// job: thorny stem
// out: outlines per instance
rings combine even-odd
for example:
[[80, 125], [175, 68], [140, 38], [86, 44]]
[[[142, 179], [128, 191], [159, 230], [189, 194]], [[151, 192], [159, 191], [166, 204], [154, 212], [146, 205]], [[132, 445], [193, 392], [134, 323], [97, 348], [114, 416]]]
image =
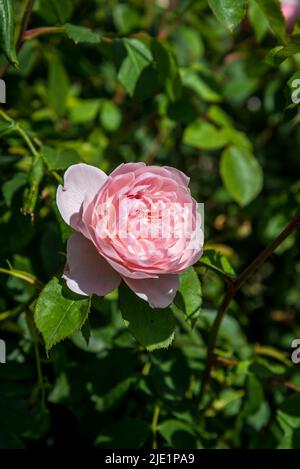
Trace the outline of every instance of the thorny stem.
[[218, 333], [223, 319], [232, 300], [235, 296], [237, 292], [241, 287], [252, 275], [273, 253], [280, 244], [291, 234], [300, 227], [300, 206], [297, 210], [295, 215], [287, 226], [272, 243], [271, 243], [246, 267], [238, 277], [234, 279], [228, 284], [226, 293], [220, 306], [212, 327], [208, 347], [205, 367], [202, 379], [199, 400], [199, 405], [201, 405], [204, 394], [210, 381], [211, 373], [214, 363], [214, 351], [216, 344]]

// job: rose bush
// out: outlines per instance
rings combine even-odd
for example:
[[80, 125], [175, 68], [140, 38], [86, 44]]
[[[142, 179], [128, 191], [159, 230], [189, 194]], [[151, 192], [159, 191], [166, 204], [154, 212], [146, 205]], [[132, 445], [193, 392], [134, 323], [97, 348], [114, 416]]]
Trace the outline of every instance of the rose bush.
[[[300, 275], [300, 240], [299, 219], [300, 189], [299, 168], [300, 114], [296, 87], [299, 76], [299, 27], [291, 2], [276, 0], [161, 0], [140, 2], [136, 0], [0, 0], [0, 77], [6, 85], [6, 101], [0, 108], [0, 340], [6, 343], [6, 363], [0, 363], [0, 448], [30, 448], [29, 455], [45, 448], [100, 448], [156, 450], [210, 448], [290, 448], [299, 449], [300, 405], [300, 377], [294, 344], [299, 335]], [[202, 239], [191, 240], [198, 216], [194, 200], [205, 201], [205, 245], [203, 254], [193, 267], [185, 268], [201, 255]], [[173, 302], [163, 309], [149, 307], [169, 303], [179, 283]], [[7, 63], [18, 57], [19, 69]], [[63, 219], [55, 202], [59, 183], [58, 200]]]
[[57, 205], [63, 218], [76, 232], [69, 239], [67, 245], [67, 262], [64, 273], [68, 287], [75, 292], [84, 295], [96, 294], [102, 296], [117, 288], [122, 278], [139, 297], [148, 301], [152, 307], [164, 308], [172, 302], [179, 286], [179, 274], [195, 263], [201, 254], [203, 245], [203, 232], [201, 228], [201, 217], [197, 209], [197, 203], [192, 197], [188, 188], [189, 178], [177, 169], [169, 167], [147, 166], [143, 163], [129, 163], [120, 165], [108, 176], [98, 168], [84, 164], [73, 165], [65, 173], [64, 186], [59, 186], [57, 192]]

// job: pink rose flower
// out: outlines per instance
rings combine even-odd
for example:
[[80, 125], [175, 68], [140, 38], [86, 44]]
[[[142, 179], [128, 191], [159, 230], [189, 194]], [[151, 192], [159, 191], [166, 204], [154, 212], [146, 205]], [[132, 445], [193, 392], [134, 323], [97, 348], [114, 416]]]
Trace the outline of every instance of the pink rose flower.
[[139, 297], [149, 302], [150, 306], [164, 308], [172, 302], [179, 286], [179, 273], [184, 271], [198, 260], [202, 253], [203, 241], [203, 232], [201, 228], [201, 217], [197, 209], [197, 204], [191, 196], [188, 186], [189, 178], [178, 170], [170, 167], [147, 166], [143, 163], [129, 163], [120, 165], [108, 176], [98, 168], [84, 164], [79, 164], [69, 167], [64, 176], [64, 185], [57, 188], [57, 205], [63, 219], [76, 231], [69, 239], [67, 245], [67, 261], [63, 277], [72, 291], [84, 295], [94, 294], [102, 296], [117, 288], [122, 278]]
[[300, 4], [299, 0], [281, 0], [281, 7], [283, 15], [285, 18], [287, 31], [291, 31], [295, 23], [300, 17]]

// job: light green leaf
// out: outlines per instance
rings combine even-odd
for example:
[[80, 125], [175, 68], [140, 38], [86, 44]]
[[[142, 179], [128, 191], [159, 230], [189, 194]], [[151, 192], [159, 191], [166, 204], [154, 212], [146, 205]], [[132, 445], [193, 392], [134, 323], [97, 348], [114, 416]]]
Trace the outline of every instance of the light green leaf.
[[78, 102], [70, 111], [69, 115], [71, 122], [75, 124], [79, 124], [91, 121], [95, 119], [97, 115], [99, 108], [100, 102], [96, 99], [89, 99], [83, 100]]
[[101, 37], [99, 34], [92, 31], [88, 28], [81, 26], [75, 25], [68, 23], [64, 24], [64, 28], [68, 37], [76, 43], [74, 44], [83, 43], [99, 43], [101, 39]]
[[223, 130], [219, 130], [214, 126], [203, 119], [202, 118], [198, 118], [185, 129], [183, 137], [183, 142], [188, 145], [201, 149], [218, 149], [222, 147], [227, 144], [227, 139], [225, 134]]
[[215, 250], [211, 249], [206, 249], [200, 259], [200, 263], [215, 271], [219, 272], [228, 276], [235, 277], [235, 272], [227, 257], [219, 252]]
[[120, 309], [124, 320], [128, 328], [135, 338], [145, 347], [150, 351], [161, 348], [165, 348], [169, 346], [173, 340], [175, 328], [174, 318], [172, 312], [169, 308], [163, 309], [152, 309], [147, 302], [138, 297], [123, 283], [122, 283], [119, 290], [119, 295]]
[[120, 110], [116, 104], [112, 101], [108, 100], [104, 100], [101, 102], [100, 111], [100, 122], [104, 129], [110, 132], [112, 132], [116, 131], [119, 127], [121, 123], [122, 119], [122, 114]]
[[213, 12], [220, 22], [224, 25], [231, 31], [241, 22], [244, 17], [246, 13], [246, 0], [208, 0], [209, 5]]
[[227, 190], [233, 199], [238, 202], [242, 207], [249, 203], [258, 195], [262, 188], [263, 184], [263, 175], [261, 167], [253, 155], [249, 151], [232, 146], [224, 151], [221, 158], [220, 171], [223, 182]]
[[34, 317], [37, 328], [41, 333], [44, 339], [47, 351], [49, 351], [54, 345], [77, 332], [82, 327], [88, 316], [90, 308], [90, 298], [80, 296], [73, 293], [55, 277], [44, 287], [39, 297], [36, 304]]
[[255, 0], [250, 0], [249, 5], [249, 17], [250, 21], [255, 33], [256, 38], [258, 42], [261, 42], [268, 30], [269, 25], [268, 20], [266, 16]]
[[45, 145], [43, 145], [41, 151], [43, 157], [47, 166], [51, 170], [62, 170], [68, 168], [69, 166], [80, 162], [80, 158], [76, 151], [71, 149], [55, 149]]

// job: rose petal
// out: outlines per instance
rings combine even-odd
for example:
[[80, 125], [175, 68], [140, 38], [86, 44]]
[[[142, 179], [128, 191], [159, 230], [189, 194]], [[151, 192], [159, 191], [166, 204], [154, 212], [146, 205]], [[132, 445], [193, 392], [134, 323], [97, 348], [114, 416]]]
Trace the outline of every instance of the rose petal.
[[79, 218], [78, 215], [81, 205], [84, 200], [85, 196], [94, 197], [107, 179], [107, 175], [101, 170], [92, 166], [84, 164], [77, 164], [69, 167], [64, 176], [64, 186], [59, 186], [57, 190], [56, 202], [62, 217], [66, 223], [76, 229]]
[[123, 164], [125, 163], [120, 164], [110, 175], [111, 176], [115, 176], [128, 173], [129, 172], [134, 172], [138, 170], [140, 168], [145, 167], [145, 163], [141, 162], [136, 162], [138, 163], [129, 163]]
[[65, 278], [68, 286], [74, 292], [84, 295], [97, 294], [95, 295], [103, 296], [117, 288], [121, 280], [118, 274], [97, 251], [92, 242], [88, 240], [82, 235], [76, 232], [69, 239], [67, 245], [67, 262], [63, 278]]
[[158, 278], [146, 279], [135, 279], [124, 277], [123, 278], [127, 285], [141, 298], [149, 302], [150, 306], [154, 308], [164, 308], [168, 306], [173, 300], [179, 287], [179, 275], [167, 275], [162, 275]]

